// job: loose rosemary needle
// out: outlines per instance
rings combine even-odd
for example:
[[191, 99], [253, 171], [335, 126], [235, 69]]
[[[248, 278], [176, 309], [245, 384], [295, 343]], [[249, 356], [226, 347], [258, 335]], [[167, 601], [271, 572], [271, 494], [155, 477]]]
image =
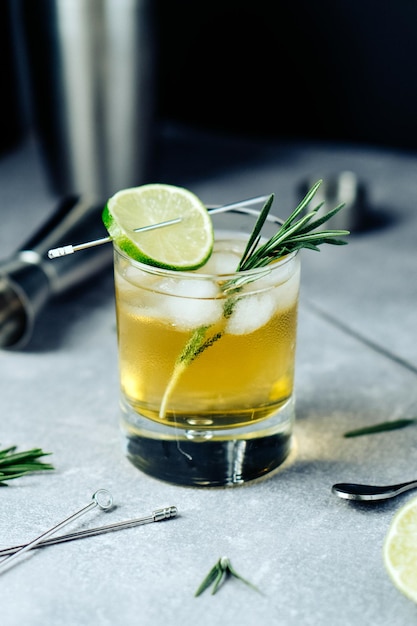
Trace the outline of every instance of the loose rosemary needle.
[[401, 419], [383, 422], [369, 426], [348, 431], [344, 433], [344, 438], [351, 438], [366, 435], [390, 431], [404, 428], [417, 422], [417, 418], [401, 418]]
[[232, 576], [249, 586], [256, 591], [261, 592], [258, 588], [247, 580], [238, 574], [231, 564], [230, 560], [226, 557], [221, 557], [211, 569], [200, 585], [195, 593], [195, 597], [197, 597], [203, 593], [206, 589], [213, 585], [212, 592], [212, 596], [216, 593], [220, 586], [228, 577]]
[[39, 448], [35, 448], [22, 452], [15, 452], [17, 448], [15, 445], [7, 448], [0, 450], [0, 486], [6, 486], [8, 481], [38, 471], [51, 470], [55, 469], [53, 465], [41, 461], [40, 458], [51, 454]]

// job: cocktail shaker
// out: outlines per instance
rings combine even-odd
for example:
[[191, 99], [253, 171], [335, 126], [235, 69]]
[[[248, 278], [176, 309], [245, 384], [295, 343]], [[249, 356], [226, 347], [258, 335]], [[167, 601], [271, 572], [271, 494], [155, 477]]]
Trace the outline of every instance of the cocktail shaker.
[[23, 348], [31, 337], [36, 317], [51, 297], [60, 294], [90, 278], [110, 265], [112, 261], [112, 245], [102, 245], [83, 252], [51, 261], [47, 255], [49, 249], [60, 246], [64, 243], [83, 242], [89, 239], [101, 238], [107, 235], [100, 218], [101, 207], [79, 197], [67, 197], [59, 206], [57, 210], [45, 224], [9, 259], [0, 264], [0, 348]]
[[[318, 218], [322, 217], [329, 209], [331, 205], [335, 206], [342, 203], [344, 204], [343, 210], [338, 212], [320, 227], [322, 231], [328, 228], [337, 229], [348, 230], [352, 233], [356, 233], [364, 229], [368, 223], [370, 218], [370, 213], [367, 205], [366, 190], [364, 183], [359, 178], [356, 173], [347, 170], [326, 176], [315, 195], [315, 204], [324, 203], [317, 214]], [[304, 196], [314, 183], [318, 179], [310, 177], [300, 183], [298, 191], [300, 195]]]
[[143, 183], [149, 174], [153, 141], [155, 61], [155, 36], [152, 0], [29, 0], [20, 0], [20, 27], [27, 87], [32, 118], [47, 172], [53, 191], [62, 196], [83, 193], [104, 200], [120, 189]]

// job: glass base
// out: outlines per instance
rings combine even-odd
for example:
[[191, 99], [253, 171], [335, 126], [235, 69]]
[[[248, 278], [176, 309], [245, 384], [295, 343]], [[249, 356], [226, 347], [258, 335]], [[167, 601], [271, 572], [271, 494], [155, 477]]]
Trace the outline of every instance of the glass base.
[[228, 486], [240, 484], [262, 477], [279, 467], [289, 455], [292, 445], [292, 434], [294, 418], [294, 400], [290, 399], [280, 410], [267, 419], [247, 427], [217, 430], [186, 430], [162, 425], [139, 415], [128, 405], [122, 403], [122, 412], [121, 427], [125, 442], [127, 458], [138, 468], [145, 473], [154, 477], [174, 484], [186, 486]]

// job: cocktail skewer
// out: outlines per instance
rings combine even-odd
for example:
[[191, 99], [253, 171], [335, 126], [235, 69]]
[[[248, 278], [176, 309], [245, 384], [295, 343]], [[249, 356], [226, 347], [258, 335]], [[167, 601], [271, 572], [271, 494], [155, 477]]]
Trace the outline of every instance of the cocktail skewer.
[[[108, 525], [76, 531], [71, 533], [48, 538], [38, 542], [36, 545], [32, 545], [30, 549], [39, 548], [89, 537], [96, 536], [110, 532], [164, 520], [171, 519], [177, 516], [177, 508], [174, 506], [170, 506], [154, 510], [151, 515], [131, 519], [113, 523]], [[0, 557], [12, 555], [28, 545], [26, 544], [5, 548], [0, 550]]]
[[[68, 245], [48, 250], [48, 257], [52, 259], [72, 254], [78, 251], [86, 249], [108, 243], [112, 241], [112, 237], [109, 236], [88, 242], [75, 245]], [[265, 202], [268, 196], [260, 196], [240, 201], [207, 210], [209, 213], [214, 214], [245, 207], [262, 202]], [[181, 222], [183, 218], [179, 217], [171, 220], [148, 225], [134, 229], [134, 232], [142, 232], [152, 230], [171, 225]]]
[[267, 200], [269, 196], [265, 195], [266, 196], [259, 196], [248, 199], [226, 204], [218, 207], [209, 208], [208, 211], [210, 214], [214, 214], [224, 212], [231, 210], [249, 206], [263, 202]]
[[49, 529], [30, 542], [21, 547], [11, 555], [7, 557], [0, 562], [0, 571], [2, 572], [14, 564], [16, 559], [21, 555], [32, 549], [38, 545], [43, 541], [46, 540], [67, 524], [75, 520], [97, 506], [102, 510], [109, 510], [113, 505], [113, 499], [110, 493], [104, 489], [100, 489], [92, 495], [92, 500], [89, 504], [67, 518], [53, 527]]
[[[84, 243], [73, 245], [70, 244], [65, 246], [52, 249], [48, 251], [48, 257], [52, 259], [55, 258], [68, 255], [78, 251], [108, 243], [113, 239], [109, 236]], [[174, 219], [149, 225], [134, 229], [134, 232], [140, 232], [152, 230], [181, 222], [183, 218], [179, 217]]]

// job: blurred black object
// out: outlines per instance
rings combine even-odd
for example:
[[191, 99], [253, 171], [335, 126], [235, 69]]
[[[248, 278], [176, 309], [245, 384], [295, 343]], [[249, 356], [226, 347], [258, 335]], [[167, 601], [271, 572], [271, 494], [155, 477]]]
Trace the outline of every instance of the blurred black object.
[[[343, 209], [337, 213], [321, 226], [321, 230], [329, 229], [339, 229], [348, 230], [352, 234], [358, 234], [389, 226], [395, 219], [392, 213], [371, 206], [366, 183], [353, 171], [341, 171], [336, 173], [330, 173], [325, 176], [306, 212], [322, 203], [324, 204], [317, 213], [317, 217], [321, 217], [330, 210], [340, 204], [344, 205]], [[300, 201], [317, 181], [317, 177], [310, 177], [298, 184], [297, 193]]]
[[[412, 72], [417, 60], [417, 39], [415, 35], [417, 20], [417, 3], [413, 0], [368, 0], [364, 3], [345, 0], [295, 0], [291, 2], [263, 0], [212, 0], [204, 9], [194, 0], [152, 0], [152, 24], [143, 33], [154, 46], [155, 107], [158, 118], [222, 132], [269, 138], [348, 142], [409, 149], [417, 149], [417, 83]], [[1, 102], [1, 121], [5, 142], [9, 133], [14, 136], [19, 132], [13, 50], [10, 45], [12, 35], [7, 18], [11, 7], [23, 5], [26, 15], [20, 20], [32, 33], [30, 45], [34, 66], [45, 63], [44, 86], [47, 92], [59, 55], [46, 53], [54, 34], [45, 27], [43, 15], [54, 0], [1, 0], [0, 13], [2, 61], [1, 68], [2, 84], [6, 85]], [[40, 125], [46, 125], [57, 100], [45, 98], [41, 93], [36, 115]], [[98, 2], [84, 2], [86, 7], [96, 6]], [[141, 21], [147, 23], [145, 17], [141, 7]]]
[[417, 81], [413, 73], [417, 60], [417, 1], [368, 0], [361, 2], [346, 0], [294, 0], [290, 2], [282, 0], [213, 0], [203, 8], [194, 0], [157, 0], [160, 49], [159, 112], [160, 116], [208, 128], [245, 135], [251, 134], [268, 138], [307, 139], [365, 143], [417, 149]]
[[91, 204], [78, 197], [69, 197], [63, 201], [49, 220], [11, 258], [0, 264], [0, 348], [23, 348], [30, 339], [36, 317], [51, 297], [62, 293], [90, 278], [110, 265], [112, 261], [112, 245], [104, 245], [51, 261], [47, 256], [48, 250], [54, 247], [74, 243], [82, 243], [89, 240], [103, 237], [107, 235], [100, 218], [101, 208]]
[[2, 87], [0, 101], [0, 154], [14, 147], [23, 137], [26, 126], [26, 121], [23, 103], [22, 86], [20, 78], [18, 52], [18, 47], [15, 40], [16, 36], [15, 23], [12, 0], [1, 0], [0, 5], [0, 83]]
[[[361, 231], [368, 225], [370, 213], [366, 200], [366, 191], [364, 181], [360, 181], [355, 173], [350, 171], [343, 171], [327, 177], [323, 180], [314, 197], [313, 205], [306, 210], [306, 212], [315, 206], [323, 203], [317, 214], [318, 218], [325, 214], [329, 210], [340, 204], [344, 203], [344, 208], [333, 216], [324, 224], [319, 228], [323, 229], [339, 229], [348, 230], [353, 233]], [[310, 178], [301, 183], [299, 187], [299, 195], [301, 199], [313, 185], [317, 180]]]

